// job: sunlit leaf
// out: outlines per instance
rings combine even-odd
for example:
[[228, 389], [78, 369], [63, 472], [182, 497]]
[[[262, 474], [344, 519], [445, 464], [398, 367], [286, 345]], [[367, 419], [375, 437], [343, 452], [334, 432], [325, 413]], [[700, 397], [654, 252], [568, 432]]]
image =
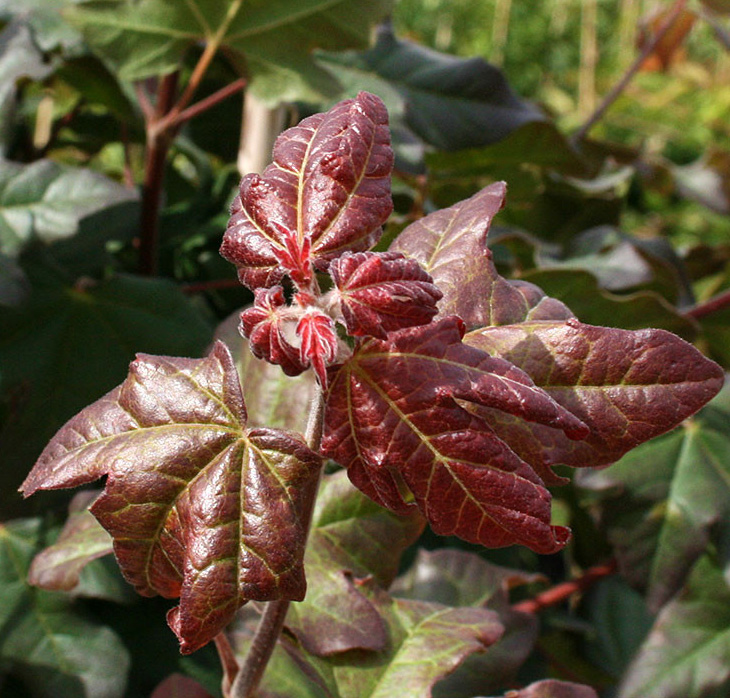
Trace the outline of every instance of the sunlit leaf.
[[313, 265], [320, 269], [345, 250], [365, 250], [374, 244], [382, 232], [381, 226], [392, 211], [390, 180], [393, 158], [387, 124], [388, 116], [381, 100], [370, 93], [360, 93], [357, 98], [339, 103], [328, 112], [312, 115], [278, 137], [273, 152], [273, 163], [260, 174], [249, 174], [243, 178], [221, 249], [223, 256], [237, 266], [240, 281], [251, 288], [276, 285], [286, 273], [302, 288], [311, 282]]
[[351, 359], [334, 371], [327, 396], [323, 452], [347, 468], [351, 480], [368, 495], [396, 511], [407, 510], [413, 499], [438, 534], [454, 535], [492, 547], [521, 543], [539, 552], [555, 552], [567, 542], [567, 529], [550, 526], [550, 496], [539, 477], [496, 436], [485, 422], [471, 414], [462, 404], [487, 405], [521, 419], [534, 420], [556, 431], [563, 429], [574, 439], [586, 436], [585, 426], [569, 412], [564, 411], [514, 366], [460, 343], [464, 326], [458, 318], [448, 317], [439, 322], [391, 334], [387, 341], [371, 340], [360, 346]]
[[438, 306], [441, 315], [457, 314], [471, 328], [520, 322], [526, 319], [563, 319], [572, 316], [571, 312], [558, 301], [548, 298], [536, 287], [520, 286], [510, 283], [497, 274], [486, 241], [492, 220], [503, 206], [507, 184], [499, 182], [490, 185], [469, 199], [426, 216], [407, 227], [390, 246], [390, 250], [402, 253], [417, 260], [430, 275], [443, 296]]
[[589, 426], [590, 434], [582, 441], [571, 441], [558, 431], [511, 417], [503, 412], [478, 408], [477, 413], [489, 423], [514, 451], [548, 478], [550, 465], [562, 463], [577, 467], [594, 467], [614, 462], [632, 448], [671, 429], [698, 410], [721, 389], [724, 378], [722, 370], [690, 344], [663, 330], [625, 330], [585, 325], [575, 320], [563, 322], [531, 322], [476, 330], [465, 337], [466, 343], [512, 362], [523, 370], [556, 401]]
[[220, 40], [223, 50], [251, 79], [251, 90], [272, 102], [310, 97], [332, 88], [331, 77], [313, 63], [309, 55], [314, 48], [333, 50], [365, 46], [368, 42], [370, 27], [386, 14], [391, 4], [388, 0], [365, 1], [339, 0], [278, 0], [272, 3], [251, 3], [238, 0], [222, 3], [215, 0], [195, 0], [172, 4], [164, 0], [98, 0], [79, 4], [66, 15], [82, 32], [95, 51], [113, 64], [124, 80], [137, 80], [168, 73], [178, 68], [185, 53], [200, 43]]
[[[180, 639], [182, 652], [189, 653], [205, 644], [229, 623], [238, 608], [249, 599], [304, 598], [305, 588], [302, 560], [307, 529], [300, 506], [312, 497], [320, 460], [296, 434], [270, 429], [247, 429], [243, 397], [232, 357], [223, 344], [218, 342], [206, 359], [185, 359], [139, 355], [124, 383], [68, 422], [50, 442], [22, 487], [26, 497], [37, 490], [76, 486], [108, 474], [105, 490], [90, 510], [113, 537], [115, 554], [125, 577], [141, 594], [180, 598], [180, 605], [171, 611], [167, 620]], [[269, 524], [262, 528], [260, 518], [269, 516]]]

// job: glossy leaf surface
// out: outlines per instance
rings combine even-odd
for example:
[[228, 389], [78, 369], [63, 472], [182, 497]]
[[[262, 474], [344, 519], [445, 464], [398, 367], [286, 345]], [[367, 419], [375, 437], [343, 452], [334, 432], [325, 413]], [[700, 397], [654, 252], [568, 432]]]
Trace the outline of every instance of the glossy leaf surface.
[[[320, 459], [308, 449], [299, 436], [270, 429], [246, 429], [246, 413], [238, 377], [229, 352], [219, 342], [205, 359], [181, 359], [140, 355], [130, 368], [130, 375], [122, 385], [72, 419], [49, 444], [22, 487], [26, 496], [37, 490], [76, 486], [108, 474], [106, 488], [91, 510], [114, 539], [115, 554], [127, 580], [143, 595], [180, 596], [180, 605], [170, 612], [167, 620], [180, 639], [182, 652], [191, 652], [208, 642], [230, 621], [238, 607], [248, 599], [303, 598], [305, 589], [302, 561], [306, 526], [300, 517], [301, 500], [312, 496]], [[273, 517], [265, 528], [260, 525], [261, 517]]]
[[0, 594], [4, 602], [0, 605], [0, 631], [3, 639], [0, 652], [3, 669], [16, 677], [35, 697], [50, 698], [61, 696], [72, 698], [121, 698], [125, 693], [126, 677], [129, 667], [129, 654], [119, 638], [111, 629], [88, 620], [76, 612], [66, 596], [29, 587], [25, 580], [31, 560], [41, 544], [42, 527], [39, 519], [19, 519], [0, 525]]
[[443, 294], [438, 306], [441, 315], [458, 314], [469, 328], [520, 322], [528, 318], [541, 319], [562, 319], [572, 316], [571, 312], [560, 302], [546, 297], [535, 287], [517, 286], [499, 276], [492, 261], [492, 254], [486, 243], [489, 229], [494, 217], [503, 206], [506, 193], [506, 183], [498, 182], [490, 185], [470, 198], [451, 207], [434, 212], [410, 225], [396, 239], [389, 249], [417, 260]]
[[368, 42], [370, 27], [386, 14], [391, 4], [388, 0], [370, 0], [353, 4], [352, 0], [280, 0], [275, 3], [219, 2], [215, 0], [195, 0], [172, 4], [164, 0], [109, 0], [82, 3], [67, 14], [69, 18], [83, 32], [86, 39], [97, 53], [115, 66], [124, 80], [138, 80], [171, 72], [179, 68], [184, 55], [194, 46], [203, 42], [218, 41], [233, 61], [250, 76], [252, 88], [259, 96], [273, 103], [316, 95], [318, 91], [327, 89], [326, 74], [311, 61], [310, 52], [317, 47], [332, 50], [365, 46]]
[[565, 322], [525, 322], [520, 324], [476, 330], [465, 337], [466, 343], [507, 360], [519, 367], [560, 404], [590, 427], [590, 434], [580, 442], [567, 440], [560, 432], [507, 417], [501, 412], [478, 411], [517, 454], [537, 468], [562, 463], [577, 467], [594, 467], [611, 463], [639, 444], [669, 430], [694, 413], [720, 390], [724, 377], [722, 370], [691, 345], [663, 330], [642, 330], [634, 331], [592, 326], [570, 320]]
[[437, 314], [436, 303], [443, 296], [430, 277], [414, 260], [409, 260], [397, 253], [365, 253], [346, 254], [333, 261], [329, 270], [339, 292], [340, 305], [348, 332], [352, 336], [372, 336], [385, 339], [389, 331], [426, 324]]
[[372, 339], [361, 346], [350, 360], [333, 371], [331, 388], [327, 395], [323, 452], [345, 466], [353, 483], [377, 501], [400, 512], [409, 509], [411, 494], [436, 533], [458, 536], [493, 547], [519, 542], [541, 552], [555, 552], [567, 541], [567, 530], [550, 526], [550, 496], [539, 477], [498, 438], [486, 423], [464, 408], [461, 403], [487, 405], [524, 419], [537, 421], [555, 430], [563, 429], [576, 439], [586, 436], [586, 428], [578, 419], [558, 406], [523, 373], [510, 364], [460, 343], [464, 325], [452, 316], [430, 325], [393, 333], [387, 342]]
[[392, 210], [389, 179], [393, 161], [385, 107], [379, 97], [361, 92], [356, 99], [341, 102], [328, 112], [311, 116], [279, 136], [274, 147], [272, 162], [261, 175], [251, 174], [243, 178], [221, 249], [222, 255], [237, 266], [241, 282], [253, 289], [275, 284], [287, 273], [301, 286], [311, 278], [311, 265], [321, 268], [345, 250], [366, 250], [380, 237], [382, 225]]

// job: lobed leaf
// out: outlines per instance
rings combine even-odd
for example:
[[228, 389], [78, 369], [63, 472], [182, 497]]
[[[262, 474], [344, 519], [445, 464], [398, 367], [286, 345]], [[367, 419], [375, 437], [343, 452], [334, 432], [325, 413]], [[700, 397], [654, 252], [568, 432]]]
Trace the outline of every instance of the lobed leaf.
[[166, 74], [178, 69], [186, 53], [199, 44], [212, 41], [219, 42], [229, 59], [249, 76], [252, 91], [272, 104], [312, 97], [332, 89], [330, 76], [315, 65], [310, 56], [314, 48], [336, 50], [367, 45], [371, 27], [387, 13], [392, 4], [387, 0], [358, 1], [354, 5], [352, 0], [281, 0], [275, 3], [219, 2], [215, 0], [189, 0], [183, 3], [171, 3], [165, 0], [107, 0], [103, 2], [87, 0], [68, 9], [67, 16], [83, 33], [88, 44], [126, 80], [133, 81]]
[[562, 463], [575, 467], [595, 467], [611, 463], [639, 444], [673, 428], [695, 412], [721, 389], [724, 378], [723, 371], [691, 345], [671, 333], [661, 330], [625, 330], [585, 325], [573, 319], [562, 322], [532, 322], [475, 330], [465, 337], [465, 343], [506, 360], [521, 368], [560, 405], [583, 421], [590, 429], [589, 435], [580, 442], [571, 441], [558, 431], [521, 421], [494, 410], [476, 410], [514, 451], [549, 478], [549, 465]]
[[505, 182], [495, 182], [470, 198], [451, 207], [434, 212], [410, 225], [398, 236], [389, 249], [415, 259], [432, 278], [434, 283], [444, 295], [438, 305], [440, 316], [455, 314], [460, 316], [469, 329], [480, 327], [520, 322], [528, 318], [541, 319], [565, 319], [573, 315], [561, 302], [546, 297], [537, 287], [511, 283], [499, 276], [492, 261], [492, 255], [486, 244], [487, 237], [492, 220], [503, 206], [506, 193]]
[[526, 374], [506, 362], [462, 344], [463, 323], [451, 316], [436, 323], [391, 334], [387, 341], [371, 340], [361, 345], [347, 362], [333, 370], [326, 402], [323, 452], [345, 466], [353, 483], [381, 504], [403, 512], [415, 501], [437, 534], [454, 535], [492, 547], [521, 543], [539, 552], [554, 552], [567, 542], [567, 529], [550, 526], [550, 495], [535, 472], [495, 435], [487, 423], [469, 412], [462, 404], [483, 405], [566, 432], [571, 439], [586, 436], [586, 426], [536, 387]]
[[[264, 428], [246, 429], [246, 411], [235, 367], [226, 346], [218, 342], [204, 360], [139, 355], [125, 383], [69, 421], [48, 445], [21, 488], [26, 497], [37, 490], [76, 486], [107, 474], [106, 487], [91, 511], [113, 537], [115, 553], [125, 578], [143, 595], [180, 596], [180, 605], [171, 611], [167, 620], [180, 639], [182, 652], [191, 652], [208, 642], [230, 621], [238, 607], [250, 599], [303, 598], [305, 587], [302, 562], [306, 525], [300, 514], [301, 500], [311, 497], [320, 460], [296, 434]], [[263, 517], [271, 518], [265, 527], [260, 526]]]
[[221, 248], [222, 255], [237, 266], [240, 280], [250, 288], [275, 285], [287, 272], [299, 284], [306, 284], [311, 263], [321, 270], [333, 258], [348, 250], [366, 250], [374, 244], [382, 233], [381, 226], [391, 213], [390, 177], [393, 161], [385, 107], [379, 97], [363, 92], [354, 99], [340, 102], [328, 112], [312, 115], [278, 137], [273, 152], [273, 161], [261, 175], [251, 174], [244, 177]]
[[429, 275], [413, 260], [409, 260], [397, 253], [384, 253], [365, 252], [353, 254], [346, 253], [332, 262], [329, 270], [337, 288], [341, 311], [349, 334], [353, 336], [373, 336], [384, 340], [390, 331], [426, 324], [437, 314], [436, 303], [442, 296]]

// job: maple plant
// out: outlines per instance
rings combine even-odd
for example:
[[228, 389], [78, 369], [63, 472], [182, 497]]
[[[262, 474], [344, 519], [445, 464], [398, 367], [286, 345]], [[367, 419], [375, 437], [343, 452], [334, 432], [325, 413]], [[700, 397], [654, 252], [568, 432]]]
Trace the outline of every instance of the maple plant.
[[[410, 685], [411, 695], [430, 695], [431, 686], [471, 655], [496, 643], [504, 629], [495, 613], [485, 608], [458, 609], [389, 596], [401, 554], [428, 523], [434, 533], [494, 548], [518, 544], [545, 555], [563, 549], [571, 530], [551, 522], [551, 486], [566, 481], [552, 467], [597, 468], [614, 462], [640, 444], [677, 426], [707, 403], [722, 387], [724, 371], [690, 344], [665, 330], [627, 330], [583, 324], [565, 306], [530, 283], [504, 280], [497, 272], [487, 242], [489, 227], [505, 201], [506, 185], [494, 182], [470, 198], [410, 223], [384, 251], [376, 247], [392, 208], [390, 182], [393, 163], [387, 112], [379, 97], [362, 92], [282, 133], [265, 172], [243, 177], [220, 250], [237, 268], [239, 281], [255, 293], [254, 305], [240, 312], [240, 331], [257, 360], [237, 355], [220, 339], [202, 360], [139, 354], [122, 384], [72, 418], [52, 439], [21, 487], [25, 497], [43, 489], [75, 487], [106, 477], [104, 488], [88, 509], [111, 537], [97, 554], [113, 549], [123, 575], [141, 595], [180, 599], [166, 617], [186, 655], [214, 640], [225, 669], [223, 693], [230, 698], [255, 695], [276, 641], [326, 695], [390, 695]], [[269, 363], [296, 381], [288, 395], [307, 415], [304, 433], [265, 425], [266, 401], [280, 383]], [[327, 524], [344, 520], [352, 507], [371, 513], [361, 518], [373, 545]], [[355, 621], [324, 620], [328, 602], [317, 597], [344, 593]], [[377, 666], [357, 655], [343, 665], [335, 658], [348, 650], [395, 651], [399, 660]], [[249, 601], [266, 602], [258, 629], [251, 634], [238, 612]], [[432, 665], [416, 647], [442, 647], [447, 659]], [[259, 695], [286, 695], [272, 683]]]

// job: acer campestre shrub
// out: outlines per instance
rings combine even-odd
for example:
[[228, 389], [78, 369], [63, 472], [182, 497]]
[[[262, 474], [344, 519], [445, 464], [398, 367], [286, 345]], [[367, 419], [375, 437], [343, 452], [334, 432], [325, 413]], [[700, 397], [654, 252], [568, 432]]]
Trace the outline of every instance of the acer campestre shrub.
[[306, 434], [249, 424], [246, 401], [232, 351], [219, 340], [204, 359], [138, 355], [121, 385], [71, 419], [51, 440], [22, 486], [23, 493], [81, 485], [106, 476], [106, 484], [90, 510], [111, 536], [121, 572], [140, 594], [180, 599], [167, 617], [184, 653], [192, 653], [221, 634], [248, 600], [280, 603], [280, 629], [287, 602], [305, 598], [304, 553], [323, 463], [327, 458], [345, 469], [352, 484], [385, 509], [429, 524], [434, 532], [491, 547], [520, 544], [545, 555], [565, 547], [571, 531], [551, 524], [551, 496], [547, 486], [560, 483], [552, 466], [599, 467], [612, 463], [635, 446], [676, 426], [710, 400], [722, 386], [724, 372], [687, 342], [663, 330], [630, 331], [583, 324], [561, 303], [530, 284], [504, 280], [497, 274], [486, 243], [490, 223], [504, 203], [505, 184], [495, 182], [464, 202], [424, 217], [403, 230], [387, 251], [372, 251], [392, 210], [390, 179], [393, 162], [385, 107], [378, 97], [363, 92], [281, 134], [265, 172], [243, 177], [220, 252], [237, 267], [240, 281], [255, 293], [255, 303], [240, 314], [240, 328], [253, 353], [293, 377], [311, 369], [315, 379]]

